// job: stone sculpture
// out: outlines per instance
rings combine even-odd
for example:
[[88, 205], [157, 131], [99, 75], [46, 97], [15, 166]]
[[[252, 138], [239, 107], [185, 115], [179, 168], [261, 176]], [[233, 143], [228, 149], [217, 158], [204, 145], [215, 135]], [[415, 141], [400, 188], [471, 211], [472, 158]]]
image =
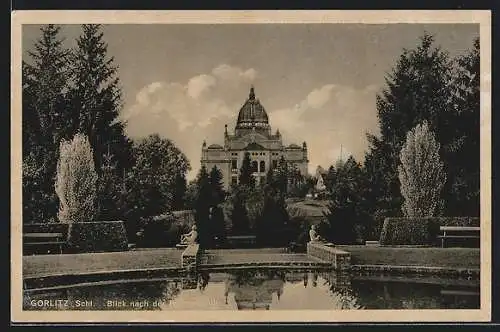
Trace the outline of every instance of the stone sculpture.
[[318, 229], [317, 225], [312, 225], [310, 231], [309, 230], [310, 240], [312, 242], [326, 242], [324, 238], [321, 237], [318, 233]]
[[181, 236], [181, 244], [188, 245], [197, 243], [198, 239], [198, 234], [196, 225], [193, 225], [191, 230], [189, 233], [183, 234]]

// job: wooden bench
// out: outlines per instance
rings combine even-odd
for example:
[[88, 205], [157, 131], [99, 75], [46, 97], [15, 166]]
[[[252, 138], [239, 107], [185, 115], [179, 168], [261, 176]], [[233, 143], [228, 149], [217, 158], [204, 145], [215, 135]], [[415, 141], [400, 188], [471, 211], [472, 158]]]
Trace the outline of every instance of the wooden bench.
[[[23, 236], [23, 245], [26, 251], [33, 254], [38, 253], [44, 253], [51, 254], [51, 248], [58, 248], [58, 253], [62, 254], [63, 248], [66, 244], [63, 233], [24, 233]], [[40, 248], [44, 248], [46, 250], [41, 251]]]
[[441, 226], [440, 229], [441, 234], [438, 235], [438, 239], [441, 239], [441, 245], [444, 249], [447, 239], [452, 239], [475, 240], [480, 240], [480, 227], [466, 226]]
[[227, 243], [233, 245], [255, 245], [256, 241], [256, 236], [252, 235], [242, 235], [238, 236], [227, 236]]

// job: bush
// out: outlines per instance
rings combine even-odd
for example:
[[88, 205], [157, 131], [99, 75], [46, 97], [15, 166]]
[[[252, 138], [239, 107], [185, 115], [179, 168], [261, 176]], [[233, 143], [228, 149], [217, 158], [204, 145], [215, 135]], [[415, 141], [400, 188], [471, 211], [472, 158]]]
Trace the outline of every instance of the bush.
[[381, 245], [430, 245], [434, 243], [439, 232], [439, 226], [479, 226], [480, 222], [480, 219], [476, 217], [428, 217], [424, 218], [385, 218], [379, 240]]
[[44, 223], [24, 224], [23, 227], [23, 233], [62, 233], [65, 237], [67, 236], [68, 228], [69, 225], [66, 223], [59, 223], [54, 222], [52, 223]]
[[75, 253], [84, 252], [99, 252], [122, 251], [128, 250], [128, 241], [126, 233], [125, 226], [123, 221], [102, 221], [100, 222], [85, 222], [71, 223], [69, 227], [68, 243], [71, 251]]
[[141, 232], [137, 240], [137, 246], [140, 247], [152, 248], [157, 247], [172, 247], [179, 243], [181, 234], [187, 233], [190, 229], [190, 225], [177, 218], [169, 212], [168, 214], [160, 215], [143, 220]]
[[437, 223], [435, 218], [385, 218], [380, 237], [380, 245], [430, 245], [434, 243], [439, 230], [439, 224]]

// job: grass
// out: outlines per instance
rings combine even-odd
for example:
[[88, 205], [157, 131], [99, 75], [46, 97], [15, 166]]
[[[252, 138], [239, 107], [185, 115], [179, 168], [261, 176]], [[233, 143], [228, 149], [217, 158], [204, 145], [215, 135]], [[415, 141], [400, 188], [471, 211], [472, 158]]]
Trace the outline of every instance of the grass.
[[351, 264], [360, 265], [383, 265], [418, 266], [456, 268], [480, 268], [480, 250], [476, 248], [421, 248], [401, 247], [397, 248], [393, 247], [377, 247], [355, 246], [339, 246], [340, 249], [345, 250], [351, 253]]
[[171, 267], [180, 267], [180, 263], [182, 251], [180, 250], [168, 248], [156, 249], [121, 252], [77, 254], [49, 255], [23, 256], [23, 277], [34, 277], [55, 274], [63, 274], [100, 272], [104, 272], [118, 270], [141, 269]]

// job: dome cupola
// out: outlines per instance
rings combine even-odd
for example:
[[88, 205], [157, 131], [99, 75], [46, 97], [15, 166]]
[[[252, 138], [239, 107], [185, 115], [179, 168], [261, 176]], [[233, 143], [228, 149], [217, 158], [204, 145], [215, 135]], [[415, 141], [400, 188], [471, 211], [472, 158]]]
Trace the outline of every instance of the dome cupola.
[[249, 97], [241, 108], [239, 112], [237, 121], [236, 126], [236, 130], [241, 129], [251, 129], [255, 127], [256, 130], [264, 130], [267, 132], [270, 128], [269, 123], [268, 116], [264, 108], [258, 99], [256, 99], [253, 85], [250, 90]]

